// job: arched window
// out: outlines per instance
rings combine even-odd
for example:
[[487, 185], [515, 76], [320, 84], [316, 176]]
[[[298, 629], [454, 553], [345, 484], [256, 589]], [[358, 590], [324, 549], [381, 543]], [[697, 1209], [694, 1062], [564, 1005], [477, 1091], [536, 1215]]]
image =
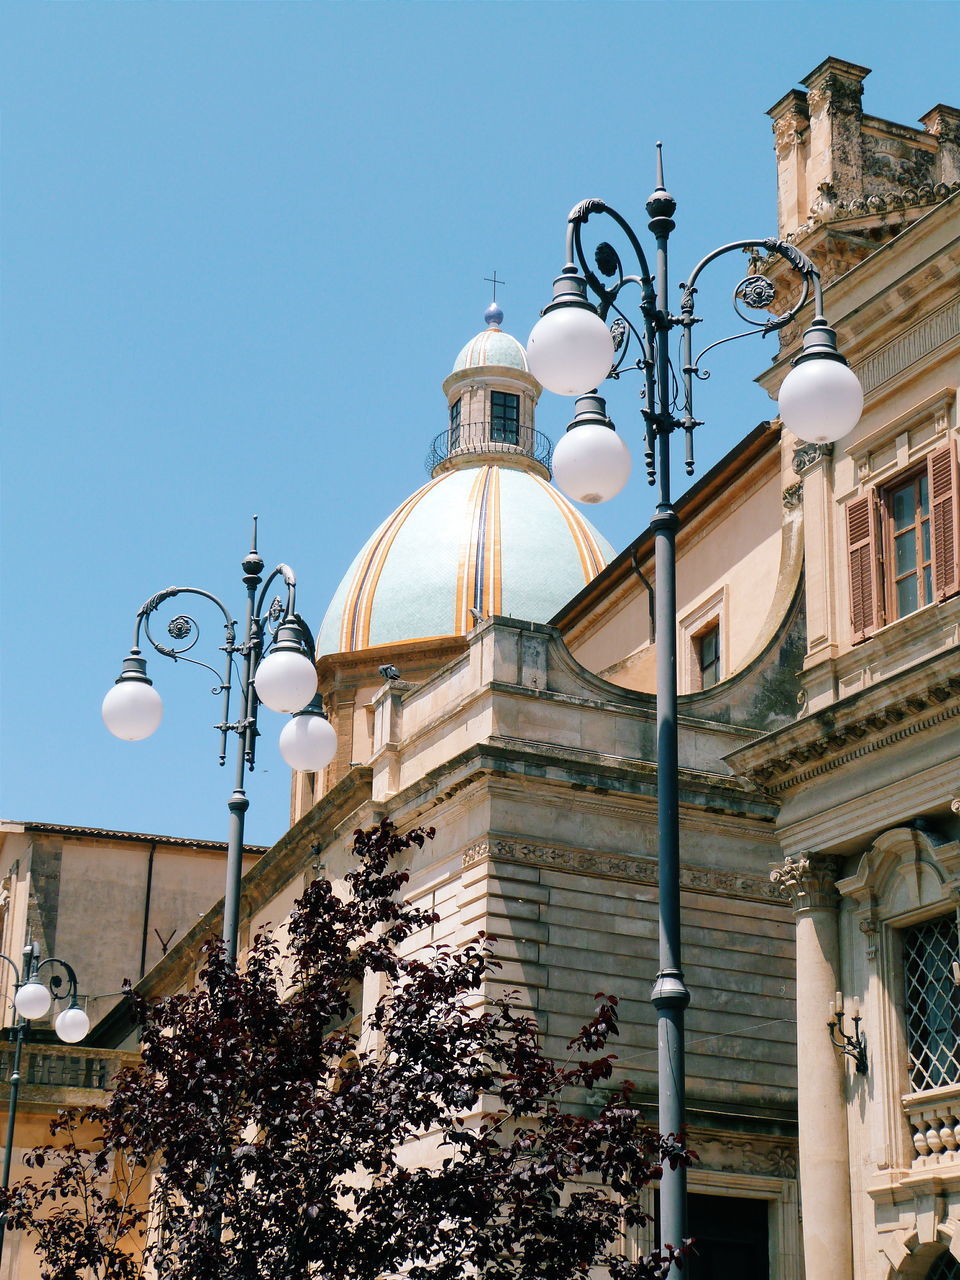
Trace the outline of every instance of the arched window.
[[944, 1252], [934, 1262], [927, 1275], [926, 1280], [960, 1280], [960, 1264], [950, 1252]]

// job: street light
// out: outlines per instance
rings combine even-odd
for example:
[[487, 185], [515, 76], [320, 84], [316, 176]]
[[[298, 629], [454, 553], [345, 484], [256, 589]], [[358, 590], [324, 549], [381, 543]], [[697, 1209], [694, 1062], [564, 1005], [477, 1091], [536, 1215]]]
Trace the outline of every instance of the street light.
[[[779, 395], [783, 425], [803, 440], [822, 442], [837, 440], [854, 428], [864, 405], [860, 384], [837, 349], [836, 335], [824, 319], [821, 280], [813, 262], [792, 245], [776, 239], [742, 240], [722, 246], [701, 260], [681, 288], [680, 313], [671, 315], [668, 305], [668, 241], [677, 204], [663, 186], [662, 147], [657, 143], [657, 187], [645, 205], [657, 249], [653, 272], [636, 233], [619, 213], [599, 199], [584, 200], [568, 214], [565, 267], [554, 283], [554, 296], [531, 333], [527, 348], [530, 371], [550, 391], [578, 397], [575, 417], [553, 455], [556, 482], [575, 500], [601, 502], [621, 491], [629, 474], [629, 460], [596, 389], [607, 376], [616, 378], [631, 367], [643, 374], [647, 478], [659, 486], [656, 513], [651, 523], [655, 541], [656, 590], [655, 601], [658, 800], [659, 968], [650, 998], [657, 1011], [659, 1128], [663, 1134], [680, 1134], [685, 1111], [684, 1012], [690, 999], [681, 968], [676, 643], [676, 533], [679, 522], [670, 494], [670, 436], [679, 428], [686, 434], [686, 473], [693, 474], [693, 429], [702, 424], [693, 417], [694, 378], [706, 376], [699, 363], [709, 347], [693, 356], [694, 302], [700, 273], [710, 262], [730, 252], [760, 251], [783, 258], [800, 278], [799, 299], [783, 314], [770, 313], [777, 288], [766, 276], [754, 274], [741, 281], [734, 292], [734, 309], [752, 327], [732, 337], [776, 331], [792, 321], [812, 295], [815, 314]], [[686, 1172], [666, 1165], [661, 1180], [659, 1245], [679, 1245], [686, 1236]], [[626, 275], [616, 248], [603, 241], [594, 252], [597, 270], [613, 284], [606, 285], [584, 258], [581, 229], [593, 213], [611, 217], [630, 243], [640, 274]], [[640, 288], [639, 323], [635, 324], [619, 305], [620, 292], [628, 284]], [[681, 330], [681, 377], [675, 378], [668, 344], [673, 329]], [[762, 321], [743, 313], [739, 304], [769, 313]], [[633, 337], [640, 353], [630, 366], [625, 362]]]
[[[170, 587], [151, 597], [137, 613], [132, 649], [113, 688], [103, 698], [102, 715], [109, 732], [126, 741], [142, 740], [159, 728], [163, 704], [146, 673], [146, 662], [141, 653], [141, 632], [158, 653], [175, 661], [190, 662], [212, 672], [218, 681], [212, 692], [222, 697], [219, 764], [225, 765], [228, 732], [237, 734], [235, 785], [227, 805], [230, 815], [224, 906], [223, 936], [228, 963], [235, 964], [238, 944], [244, 817], [250, 804], [243, 786], [245, 768], [254, 769], [259, 705], [295, 716], [280, 734], [279, 747], [284, 760], [292, 769], [318, 771], [331, 762], [336, 750], [336, 736], [324, 714], [313, 657], [313, 639], [306, 623], [296, 611], [296, 577], [288, 565], [280, 564], [262, 581], [264, 562], [257, 550], [257, 520], [254, 516], [252, 547], [241, 563], [247, 592], [246, 622], [242, 640], [237, 644], [237, 623], [219, 598], [201, 589]], [[225, 643], [219, 647], [226, 655], [222, 676], [211, 666], [187, 655], [200, 639], [199, 625], [184, 613], [170, 619], [166, 629], [173, 645], [162, 644], [152, 635], [150, 618], [165, 601], [186, 594], [212, 602], [224, 617]], [[279, 578], [286, 589], [286, 600], [277, 595], [267, 604], [268, 591]], [[236, 680], [240, 707], [237, 719], [231, 722], [231, 697]]]
[[[43, 1017], [56, 999], [68, 1002], [55, 1019], [54, 1028], [59, 1040], [69, 1044], [77, 1044], [86, 1036], [90, 1027], [89, 1018], [79, 1003], [77, 976], [71, 965], [55, 956], [39, 961], [39, 945], [32, 941], [23, 950], [21, 968], [6, 955], [0, 954], [0, 959], [12, 969], [15, 982], [14, 1006], [16, 1015], [13, 1063], [9, 1081], [8, 1120], [0, 1185], [5, 1193], [9, 1186], [19, 1091], [22, 1050], [28, 1036], [31, 1021]], [[40, 972], [48, 965], [60, 966], [66, 972], [67, 988], [65, 995], [60, 993], [64, 979], [56, 972], [49, 977], [49, 985], [40, 980]], [[0, 1214], [0, 1260], [2, 1256], [6, 1232], [6, 1212]]]

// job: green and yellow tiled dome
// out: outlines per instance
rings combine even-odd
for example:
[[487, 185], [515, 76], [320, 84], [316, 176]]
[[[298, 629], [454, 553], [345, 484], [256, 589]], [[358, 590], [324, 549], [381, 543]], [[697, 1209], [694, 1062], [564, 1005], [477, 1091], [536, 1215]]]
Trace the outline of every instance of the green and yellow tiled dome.
[[500, 308], [487, 311], [488, 328], [464, 347], [444, 385], [450, 407], [450, 428], [440, 436], [441, 447], [432, 478], [392, 513], [361, 548], [337, 589], [318, 633], [317, 655], [359, 650], [402, 641], [466, 634], [483, 619], [496, 613], [544, 623], [612, 559], [612, 547], [550, 482], [534, 426], [534, 409], [541, 388], [527, 369], [525, 352], [517, 340], [499, 331]]

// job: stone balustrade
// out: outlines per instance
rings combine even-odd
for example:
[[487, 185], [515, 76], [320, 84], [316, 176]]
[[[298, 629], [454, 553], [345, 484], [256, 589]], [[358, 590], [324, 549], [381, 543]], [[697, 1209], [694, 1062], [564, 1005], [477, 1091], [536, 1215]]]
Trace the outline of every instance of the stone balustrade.
[[[53, 1094], [58, 1091], [88, 1090], [105, 1091], [121, 1067], [137, 1061], [136, 1055], [122, 1051], [57, 1044], [28, 1043], [23, 1050], [21, 1062], [21, 1082], [24, 1090], [34, 1089], [49, 1090]], [[8, 1085], [12, 1069], [13, 1047], [4, 1047], [0, 1052], [0, 1086]], [[0, 1095], [0, 1107], [4, 1101]]]
[[913, 1168], [954, 1165], [960, 1173], [960, 1083], [903, 1097], [902, 1104], [909, 1125], [916, 1154], [912, 1163]]

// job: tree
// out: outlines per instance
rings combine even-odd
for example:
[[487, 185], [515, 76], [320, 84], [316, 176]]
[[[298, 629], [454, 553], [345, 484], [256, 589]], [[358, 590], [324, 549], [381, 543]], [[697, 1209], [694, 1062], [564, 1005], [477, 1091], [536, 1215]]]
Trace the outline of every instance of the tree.
[[[208, 943], [198, 987], [150, 1005], [133, 996], [141, 1031], [143, 1062], [120, 1073], [104, 1106], [63, 1112], [53, 1124], [55, 1141], [26, 1158], [37, 1171], [12, 1187], [2, 1203], [10, 1228], [32, 1232], [45, 1280], [137, 1280], [151, 1268], [173, 1280], [373, 1280], [397, 1272], [416, 1280], [573, 1280], [603, 1258], [614, 1280], [651, 1280], [664, 1275], [673, 1253], [628, 1260], [618, 1249], [623, 1228], [646, 1222], [638, 1198], [664, 1162], [690, 1163], [674, 1135], [662, 1137], [642, 1123], [625, 1085], [595, 1115], [580, 1115], [569, 1099], [611, 1077], [613, 1058], [603, 1050], [618, 1028], [615, 997], [600, 997], [594, 1017], [571, 1044], [569, 1061], [559, 1065], [543, 1055], [536, 1019], [516, 1009], [516, 1000], [484, 996], [484, 982], [496, 969], [487, 937], [458, 950], [441, 946], [402, 950], [406, 940], [438, 918], [402, 900], [407, 874], [395, 864], [399, 853], [432, 837], [432, 830], [400, 834], [387, 822], [355, 834], [355, 866], [342, 899], [325, 878], [314, 880], [292, 912], [283, 949], [269, 932], [256, 937], [241, 971], [227, 964], [220, 943]], [[378, 982], [381, 994], [362, 1029], [357, 1026], [363, 982]]]

